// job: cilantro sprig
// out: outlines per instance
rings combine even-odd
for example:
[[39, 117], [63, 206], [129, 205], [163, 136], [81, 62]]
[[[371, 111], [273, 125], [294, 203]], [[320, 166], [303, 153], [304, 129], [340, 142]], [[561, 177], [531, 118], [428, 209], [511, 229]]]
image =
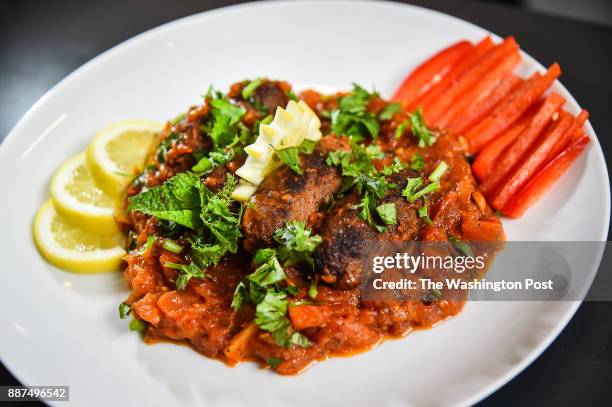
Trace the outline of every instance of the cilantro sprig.
[[[359, 209], [358, 216], [365, 221], [373, 228], [382, 234], [387, 231], [387, 225], [392, 223], [387, 223], [376, 209], [376, 203], [377, 199], [382, 199], [386, 194], [388, 189], [396, 188], [395, 184], [387, 182], [385, 178], [385, 171], [379, 173], [374, 166], [372, 162], [372, 158], [381, 158], [382, 154], [378, 148], [372, 146], [364, 147], [358, 144], [355, 140], [350, 139], [351, 152], [341, 151], [330, 152], [326, 160], [327, 165], [340, 167], [342, 169], [343, 183], [340, 193], [343, 193], [353, 188], [361, 197], [361, 201], [352, 207], [354, 209]], [[380, 217], [384, 224], [379, 224], [375, 218]], [[391, 216], [386, 219], [391, 220]]]
[[426, 125], [421, 108], [417, 108], [414, 112], [409, 114], [409, 118], [401, 123], [396, 129], [395, 138], [398, 139], [402, 136], [409, 126], [414, 137], [417, 139], [418, 145], [421, 148], [432, 145], [436, 142], [437, 138], [436, 136]]
[[353, 84], [353, 92], [340, 98], [338, 109], [331, 113], [332, 131], [338, 135], [347, 135], [352, 137], [357, 141], [361, 141], [367, 138], [376, 139], [380, 130], [380, 126], [374, 114], [367, 110], [367, 106], [371, 99], [379, 95], [375, 92], [369, 92], [357, 84]]
[[[302, 222], [288, 222], [285, 227], [277, 230], [274, 235], [274, 239], [279, 243], [278, 249], [266, 248], [258, 250], [252, 260], [257, 269], [238, 284], [235, 290], [231, 306], [237, 312], [246, 301], [256, 305], [255, 322], [262, 330], [270, 332], [274, 340], [279, 346], [288, 347], [292, 345], [304, 347], [309, 345], [308, 338], [293, 329], [287, 315], [289, 295], [294, 295], [297, 291], [296, 287], [280, 284], [287, 280], [282, 264], [287, 265], [305, 262], [312, 265], [312, 254], [321, 241], [320, 236], [312, 235], [310, 230]], [[316, 295], [316, 286], [311, 286], [308, 293]]]
[[408, 178], [406, 186], [402, 192], [402, 194], [411, 204], [422, 198], [423, 200], [423, 206], [417, 210], [419, 217], [424, 218], [428, 223], [432, 223], [430, 219], [427, 204], [427, 196], [440, 189], [440, 179], [447, 171], [449, 167], [447, 163], [442, 160], [427, 179], [431, 182], [429, 184], [425, 185], [422, 177]]

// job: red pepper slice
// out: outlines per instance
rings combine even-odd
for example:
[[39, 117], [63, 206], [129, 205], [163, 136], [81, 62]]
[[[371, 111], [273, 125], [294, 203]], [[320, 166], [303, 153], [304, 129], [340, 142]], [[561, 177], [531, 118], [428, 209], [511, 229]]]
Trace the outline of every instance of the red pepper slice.
[[402, 102], [408, 105], [428, 91], [433, 86], [442, 79], [443, 76], [447, 74], [460, 57], [474, 46], [468, 41], [460, 41], [442, 50], [424, 62], [407, 76], [397, 90], [392, 99], [395, 101]]

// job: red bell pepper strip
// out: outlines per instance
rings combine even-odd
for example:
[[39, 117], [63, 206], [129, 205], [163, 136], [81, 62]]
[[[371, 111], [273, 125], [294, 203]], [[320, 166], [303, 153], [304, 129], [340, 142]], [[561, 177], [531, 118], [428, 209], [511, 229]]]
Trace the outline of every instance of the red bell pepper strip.
[[480, 99], [482, 95], [488, 95], [501, 81], [520, 61], [521, 57], [519, 51], [514, 51], [503, 57], [501, 61], [494, 66], [474, 83], [469, 88], [464, 94], [454, 100], [439, 117], [435, 119], [434, 123], [437, 127], [446, 128], [454, 117], [471, 108], [476, 100]]
[[490, 93], [486, 93], [479, 95], [477, 100], [472, 105], [456, 114], [446, 128], [457, 134], [462, 134], [480, 120], [488, 113], [507, 95], [523, 82], [524, 80], [512, 74], [507, 74], [495, 87]]
[[482, 56], [475, 66], [472, 67], [463, 73], [452, 83], [448, 87], [442, 95], [431, 103], [424, 111], [426, 121], [431, 125], [437, 127], [442, 127], [439, 119], [451, 105], [462, 98], [465, 92], [469, 91], [476, 84], [482, 81], [485, 76], [493, 71], [494, 67], [518, 52], [518, 47], [514, 37], [507, 37], [501, 44], [497, 45]]
[[554, 113], [559, 109], [564, 102], [564, 98], [553, 91], [544, 101], [527, 128], [518, 136], [514, 142], [502, 156], [494, 171], [490, 175], [480, 186], [480, 190], [485, 196], [490, 197], [494, 196], [498, 187], [525, 155], [549, 122]]
[[513, 124], [532, 104], [536, 102], [545, 91], [561, 73], [559, 65], [555, 63], [550, 67], [545, 75], [535, 74], [521, 86], [504, 98], [487, 117], [465, 134], [465, 137], [468, 142], [468, 152], [472, 153], [476, 153], [498, 135]]
[[456, 43], [439, 52], [424, 62], [408, 75], [396, 91], [392, 99], [398, 102], [402, 102], [407, 105], [411, 103], [426, 92], [444, 77], [462, 56], [468, 51], [473, 48], [473, 44], [464, 40]]
[[527, 127], [534, 117], [534, 112], [524, 115], [517, 123], [507, 130], [500, 136], [494, 140], [482, 150], [472, 164], [472, 168], [473, 172], [479, 181], [483, 181], [488, 177], [495, 167], [499, 158], [506, 149]]
[[573, 122], [571, 127], [555, 145], [552, 149], [549, 155], [548, 160], [549, 161], [555, 157], [568, 145], [573, 141], [581, 136], [583, 132], [582, 128], [589, 116], [589, 112], [583, 109]]
[[520, 164], [510, 175], [507, 179], [500, 187], [496, 195], [491, 202], [492, 207], [500, 210], [504, 208], [509, 201], [516, 193], [523, 186], [544, 166], [548, 163], [547, 158], [551, 150], [556, 143], [569, 129], [573, 121], [573, 117], [567, 112], [561, 111], [559, 119], [549, 127], [538, 146], [532, 152], [528, 152]]
[[533, 177], [510, 201], [502, 210], [503, 214], [513, 218], [517, 218], [523, 215], [525, 211], [544, 195], [556, 181], [560, 178], [586, 147], [590, 140], [588, 136], [584, 135], [575, 140]]
[[468, 50], [457, 62], [452, 68], [443, 78], [420, 97], [416, 99], [412, 102], [406, 105], [408, 111], [412, 111], [421, 106], [426, 119], [427, 108], [438, 98], [442, 96], [450, 84], [458, 78], [462, 74], [473, 67], [481, 58], [484, 54], [495, 46], [491, 38], [487, 36], [474, 47]]

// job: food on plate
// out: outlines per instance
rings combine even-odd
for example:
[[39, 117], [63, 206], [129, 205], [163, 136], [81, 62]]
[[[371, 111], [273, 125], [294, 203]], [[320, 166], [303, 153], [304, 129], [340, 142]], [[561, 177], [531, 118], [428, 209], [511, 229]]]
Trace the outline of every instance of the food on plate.
[[[454, 134], [426, 127], [421, 111], [407, 113], [399, 103], [390, 102], [356, 84], [351, 92], [324, 95], [309, 89], [296, 96], [285, 82], [258, 79], [234, 84], [227, 95], [210, 89], [201, 105], [190, 108], [181, 119], [166, 126], [142, 174], [128, 186], [124, 224], [128, 237], [125, 277], [132, 292], [119, 309], [123, 317], [131, 316], [148, 341], [171, 340], [187, 343], [203, 354], [234, 364], [250, 359], [284, 374], [294, 374], [331, 355], [348, 354], [369, 349], [385, 338], [404, 335], [414, 329], [426, 328], [459, 312], [464, 301], [442, 298], [442, 293], [423, 292], [415, 301], [360, 301], [361, 266], [371, 254], [394, 254], [404, 243], [415, 240], [452, 241], [471, 251], [469, 240], [503, 241], [502, 223], [481, 197], [460, 143]], [[257, 188], [246, 202], [233, 199], [240, 175]], [[308, 121], [297, 115], [283, 117], [285, 99], [289, 106], [302, 106]], [[260, 86], [275, 97], [263, 104], [256, 92]], [[267, 168], [259, 173], [261, 181], [244, 170]], [[258, 166], [248, 160], [263, 157]], [[271, 125], [281, 116], [284, 125]], [[269, 148], [259, 140], [268, 136]], [[286, 143], [272, 137], [283, 134]], [[279, 161], [267, 169], [272, 159]]]
[[[574, 162], [590, 141], [583, 128], [589, 113], [583, 109], [576, 117], [562, 109], [566, 99], [547, 88], [562, 74], [558, 63], [523, 80], [513, 72], [522, 59], [517, 42], [511, 36], [498, 43], [488, 36], [475, 44], [462, 40], [439, 52], [408, 75], [390, 101], [354, 83], [352, 91], [324, 94], [308, 88], [297, 95], [287, 82], [260, 78], [234, 83], [226, 94], [210, 87], [202, 101], [163, 126], [147, 121], [125, 121], [99, 132], [84, 153], [61, 166], [52, 183], [52, 199], [42, 207], [35, 221], [34, 237], [43, 255], [57, 266], [80, 272], [98, 271], [124, 261], [124, 276], [131, 293], [119, 307], [120, 318], [131, 318], [130, 329], [142, 332], [147, 343], [165, 340], [186, 343], [201, 353], [232, 365], [252, 360], [281, 374], [296, 374], [323, 358], [369, 350], [388, 337], [400, 337], [416, 329], [428, 328], [459, 313], [466, 297], [424, 288], [414, 297], [369, 298], [365, 292], [374, 258], [415, 251], [415, 242], [436, 243], [434, 251], [454, 257], [479, 255], [485, 242], [489, 263], [505, 238], [499, 215], [521, 217]], [[421, 266], [422, 275], [440, 279], [444, 271]], [[125, 251], [118, 244], [115, 221], [127, 238]], [[469, 269], [465, 280], [483, 276]]]

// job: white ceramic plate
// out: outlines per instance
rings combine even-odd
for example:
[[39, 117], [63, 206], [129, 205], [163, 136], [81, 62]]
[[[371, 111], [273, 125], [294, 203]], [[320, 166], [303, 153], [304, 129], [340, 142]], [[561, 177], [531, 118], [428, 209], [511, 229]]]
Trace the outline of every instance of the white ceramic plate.
[[[1, 219], [2, 294], [0, 298], [0, 356], [19, 380], [30, 385], [69, 385], [72, 405], [316, 405], [431, 405], [475, 402], [504, 384], [532, 361], [552, 341], [576, 311], [577, 302], [553, 303], [470, 303], [461, 315], [431, 330], [415, 333], [401, 340], [387, 342], [375, 350], [349, 358], [335, 358], [315, 366], [298, 377], [281, 377], [248, 363], [233, 369], [201, 356], [186, 347], [167, 344], [147, 346], [117, 318], [117, 305], [128, 293], [120, 275], [79, 276], [57, 270], [40, 259], [31, 239], [31, 221], [38, 206], [48, 198], [49, 177], [62, 161], [85, 148], [95, 131], [115, 121], [130, 118], [168, 119], [196, 102], [211, 83], [222, 89], [237, 80], [265, 75], [294, 83], [349, 88], [351, 81], [373, 86], [389, 97], [406, 73], [427, 56], [460, 38], [479, 40], [487, 31], [465, 22], [430, 10], [390, 3], [304, 2], [277, 2], [230, 7], [182, 19], [133, 38], [87, 63], [43, 96], [18, 123], [0, 148], [0, 187], [3, 192]], [[609, 213], [609, 182], [602, 151], [589, 124], [586, 129], [593, 140], [587, 151], [547, 196], [518, 221], [504, 222], [509, 240], [606, 240]], [[568, 99], [566, 108], [575, 114], [579, 106], [559, 83], [555, 88]], [[531, 58], [525, 56], [522, 74], [542, 67]], [[591, 260], [594, 274], [600, 258]]]

